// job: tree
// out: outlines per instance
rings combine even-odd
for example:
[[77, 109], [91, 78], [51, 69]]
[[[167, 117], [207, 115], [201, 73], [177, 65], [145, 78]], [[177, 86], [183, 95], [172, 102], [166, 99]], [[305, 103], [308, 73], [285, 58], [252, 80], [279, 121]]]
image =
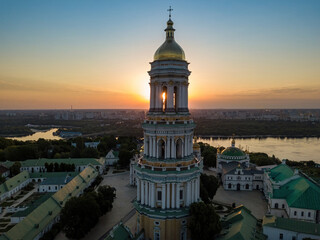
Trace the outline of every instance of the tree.
[[98, 193], [97, 201], [99, 205], [101, 212], [102, 215], [111, 210], [113, 206], [113, 202], [116, 195], [115, 192], [115, 188], [108, 186], [100, 186], [97, 191]]
[[66, 238], [71, 238], [78, 239], [84, 237], [89, 230], [97, 223], [99, 218], [101, 214], [100, 208], [96, 200], [97, 197], [95, 192], [90, 192], [92, 193], [87, 193], [77, 198], [73, 197], [67, 201], [61, 212], [61, 223], [63, 227], [63, 230], [66, 234]]
[[216, 213], [213, 206], [211, 205], [206, 204], [202, 202], [197, 202], [199, 203], [194, 203], [190, 205], [190, 221], [188, 225], [188, 227], [191, 233], [191, 238], [194, 239], [210, 240], [215, 238], [215, 237], [221, 230], [221, 225], [219, 220], [220, 218]]
[[119, 154], [119, 160], [118, 162], [121, 167], [127, 167], [129, 165], [130, 161], [130, 160], [133, 156], [133, 153], [128, 150], [124, 149], [120, 149]]
[[21, 163], [19, 162], [15, 162], [10, 168], [11, 177], [12, 176], [14, 176], [20, 173]]
[[97, 149], [89, 147], [84, 149], [81, 152], [81, 157], [86, 158], [97, 158], [99, 157], [99, 153]]
[[215, 167], [216, 165], [216, 156], [217, 150], [216, 148], [209, 145], [210, 144], [205, 144], [201, 142], [199, 143], [201, 150], [201, 151], [204, 161], [204, 166], [209, 167]]
[[210, 203], [210, 199], [212, 199], [216, 193], [217, 190], [219, 186], [219, 183], [217, 178], [211, 175], [201, 174], [200, 179], [200, 196], [202, 200], [206, 203]]

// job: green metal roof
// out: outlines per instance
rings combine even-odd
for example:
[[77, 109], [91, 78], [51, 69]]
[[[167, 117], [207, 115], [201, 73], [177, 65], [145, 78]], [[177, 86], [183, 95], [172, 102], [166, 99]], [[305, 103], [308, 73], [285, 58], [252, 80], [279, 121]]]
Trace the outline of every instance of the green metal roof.
[[221, 154], [223, 156], [237, 157], [246, 156], [246, 155], [241, 149], [234, 147], [229, 147], [225, 149], [224, 149]]
[[221, 219], [222, 230], [217, 238], [219, 240], [263, 240], [268, 239], [257, 226], [258, 221], [251, 213], [251, 211], [242, 205], [232, 210], [233, 211]]
[[6, 233], [1, 236], [0, 239], [5, 239], [14, 240], [21, 239], [26, 240], [33, 239], [41, 232], [46, 228], [48, 224], [52, 222], [60, 213], [61, 209], [70, 198], [77, 195], [87, 187], [88, 183], [99, 174], [93, 166], [89, 165], [78, 175], [74, 178], [65, 186], [60, 190], [53, 195], [32, 212], [24, 219], [16, 225]]
[[269, 176], [273, 181], [278, 182], [282, 181], [293, 176], [294, 174], [294, 172], [288, 165], [284, 164], [279, 164], [279, 165], [275, 167], [270, 170], [269, 171]]
[[309, 209], [320, 210], [320, 186], [319, 186], [307, 179], [303, 177], [299, 176], [298, 178], [294, 179], [283, 185], [278, 189], [274, 189], [271, 198], [278, 199], [286, 199], [287, 203], [290, 207]]
[[29, 175], [30, 174], [26, 171], [23, 171], [17, 175], [7, 180], [7, 181], [0, 185], [0, 195], [11, 190], [15, 188], [22, 183], [30, 178]]
[[42, 167], [44, 167], [46, 162], [47, 163], [50, 164], [50, 163], [54, 164], [55, 163], [61, 164], [62, 163], [69, 164], [73, 164], [76, 166], [86, 165], [90, 164], [95, 165], [101, 165], [101, 163], [97, 160], [99, 159], [89, 158], [76, 158], [56, 159], [49, 159], [43, 158], [41, 159], [31, 159], [19, 162], [21, 163], [21, 167], [44, 166]]
[[33, 173], [29, 173], [30, 177], [31, 178], [54, 178], [65, 177], [67, 175], [71, 176], [72, 177], [73, 177], [79, 174], [78, 172], [35, 172]]
[[265, 216], [263, 219], [263, 226], [266, 226], [281, 229], [287, 230], [295, 232], [308, 234], [320, 236], [320, 224], [304, 221], [294, 220], [296, 219], [282, 218], [278, 218], [274, 216]]
[[55, 193], [46, 193], [38, 199], [29, 206], [28, 207], [28, 208], [22, 211], [19, 211], [13, 214], [11, 217], [25, 217], [27, 216], [38, 207], [53, 195]]
[[109, 235], [103, 240], [128, 240], [132, 239], [132, 236], [128, 229], [121, 223], [120, 224], [113, 228]]
[[69, 182], [73, 179], [73, 177], [66, 174], [64, 176], [58, 177], [54, 177], [48, 178], [39, 184], [42, 185], [61, 185], [65, 184]]

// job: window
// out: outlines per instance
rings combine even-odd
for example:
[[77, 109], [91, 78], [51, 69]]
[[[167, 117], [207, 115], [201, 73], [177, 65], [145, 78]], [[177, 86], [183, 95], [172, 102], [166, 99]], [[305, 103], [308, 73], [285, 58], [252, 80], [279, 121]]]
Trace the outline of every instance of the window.
[[157, 232], [154, 232], [154, 240], [160, 240], [160, 234], [157, 230]]
[[281, 240], [283, 239], [283, 235], [284, 234], [280, 233], [279, 238]]
[[294, 216], [298, 215], [297, 214], [296, 210], [295, 212], [294, 210]]
[[246, 184], [246, 189], [249, 189], [249, 184]]
[[49, 185], [48, 189], [51, 190], [51, 187]]
[[162, 193], [163, 192], [159, 191], [157, 193], [157, 200], [160, 201], [162, 200]]
[[304, 216], [304, 212], [302, 210], [301, 214], [302, 218]]
[[183, 190], [180, 190], [180, 200], [184, 199], [183, 198]]
[[283, 203], [282, 206], [283, 210], [285, 207], [285, 205]]
[[308, 212], [308, 217], [311, 217], [311, 212]]
[[296, 240], [296, 237], [294, 236], [292, 236], [292, 240]]
[[278, 209], [278, 203], [275, 203], [275, 208]]
[[231, 189], [231, 183], [229, 183], [228, 186], [229, 189]]

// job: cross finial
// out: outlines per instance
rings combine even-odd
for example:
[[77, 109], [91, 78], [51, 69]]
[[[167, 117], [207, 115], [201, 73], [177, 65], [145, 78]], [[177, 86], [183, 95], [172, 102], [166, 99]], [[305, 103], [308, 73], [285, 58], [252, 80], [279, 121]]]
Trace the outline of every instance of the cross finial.
[[171, 19], [171, 13], [173, 10], [171, 7], [171, 5], [167, 11], [169, 12], [169, 19]]

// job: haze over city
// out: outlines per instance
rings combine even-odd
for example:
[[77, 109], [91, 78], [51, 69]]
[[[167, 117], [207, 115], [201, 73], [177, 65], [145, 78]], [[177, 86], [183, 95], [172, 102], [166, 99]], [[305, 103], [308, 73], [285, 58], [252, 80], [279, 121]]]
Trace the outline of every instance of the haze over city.
[[191, 71], [189, 92], [190, 108], [318, 108], [320, 103], [320, 14], [320, 1], [160, 1], [75, 1], [10, 1], [0, 1], [0, 30], [1, 34], [0, 55], [0, 109], [65, 109], [70, 107], [91, 109], [104, 108], [148, 108], [149, 88], [149, 77], [147, 72], [150, 68], [149, 62], [153, 61], [153, 53], [166, 37], [164, 31], [168, 17], [167, 9], [170, 4], [174, 9], [172, 17], [176, 31], [175, 38], [184, 50]]

